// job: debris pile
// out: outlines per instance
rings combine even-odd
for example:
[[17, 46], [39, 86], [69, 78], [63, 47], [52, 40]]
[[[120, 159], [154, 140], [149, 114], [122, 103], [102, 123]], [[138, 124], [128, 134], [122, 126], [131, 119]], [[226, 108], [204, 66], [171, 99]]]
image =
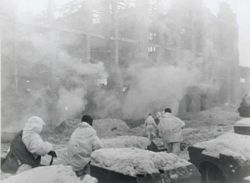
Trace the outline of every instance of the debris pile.
[[[97, 131], [97, 135], [100, 137], [111, 137], [123, 135], [129, 135], [133, 133], [130, 130], [130, 129], [125, 122], [119, 119], [99, 119], [93, 121], [93, 128]], [[73, 120], [68, 120], [64, 121], [59, 125], [55, 128], [56, 133], [59, 134], [63, 135], [65, 137], [70, 137], [70, 136], [77, 127], [80, 122], [80, 120], [78, 119], [71, 119]]]
[[66, 120], [59, 124], [55, 129], [56, 132], [58, 133], [62, 133], [66, 135], [66, 136], [70, 136], [77, 127], [80, 122], [80, 120], [78, 119], [71, 119]]
[[145, 125], [144, 124], [131, 129], [130, 132], [135, 135], [140, 136], [147, 136], [146, 133], [145, 129]]
[[100, 119], [98, 120], [94, 120], [93, 124], [93, 128], [96, 130], [98, 137], [113, 137], [117, 136], [126, 135], [130, 134], [130, 129], [125, 122], [119, 119]]
[[105, 148], [119, 148], [134, 147], [142, 149], [146, 149], [150, 144], [150, 142], [148, 138], [135, 136], [119, 136], [117, 137], [110, 138], [104, 139], [102, 139], [102, 141], [104, 145]]
[[187, 144], [192, 145], [198, 142], [206, 141], [212, 139], [213, 139], [227, 132], [232, 131], [233, 131], [233, 127], [231, 126], [201, 126], [203, 127], [195, 128], [187, 128], [183, 129], [184, 142]]
[[240, 119], [238, 114], [235, 109], [235, 111], [231, 109], [220, 107], [215, 107], [208, 110], [199, 112], [199, 113], [194, 114], [191, 116], [191, 120], [189, 123], [193, 126], [200, 125], [198, 126], [205, 125], [231, 125], [233, 124]]
[[169, 170], [185, 168], [191, 164], [185, 160], [184, 160], [173, 154], [162, 152], [154, 152], [141, 149], [133, 148], [107, 148], [101, 149], [96, 151], [92, 153], [92, 158], [91, 163], [92, 165], [127, 175], [134, 176], [141, 174], [147, 174], [158, 173], [161, 171], [167, 171]]

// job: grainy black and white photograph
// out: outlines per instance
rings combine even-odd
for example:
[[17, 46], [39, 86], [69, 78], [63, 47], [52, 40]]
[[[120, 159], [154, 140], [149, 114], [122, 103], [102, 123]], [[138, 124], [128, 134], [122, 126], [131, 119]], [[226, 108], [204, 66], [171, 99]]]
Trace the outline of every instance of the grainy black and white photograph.
[[250, 183], [250, 0], [0, 0], [0, 45], [1, 75], [1, 161], [0, 182], [5, 183]]

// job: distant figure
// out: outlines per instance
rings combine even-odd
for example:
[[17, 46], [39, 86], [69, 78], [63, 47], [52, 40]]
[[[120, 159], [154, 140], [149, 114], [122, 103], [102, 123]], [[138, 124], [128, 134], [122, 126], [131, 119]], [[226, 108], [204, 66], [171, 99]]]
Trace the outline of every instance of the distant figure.
[[151, 114], [149, 112], [148, 116], [145, 121], [145, 126], [147, 135], [150, 141], [152, 141], [152, 139], [156, 137], [157, 126], [155, 121]]
[[92, 126], [93, 121], [92, 117], [88, 115], [84, 115], [81, 120], [81, 122], [78, 127], [72, 134], [69, 143], [67, 153], [67, 164], [71, 165], [76, 173], [77, 177], [82, 177], [88, 173], [89, 164], [91, 157], [91, 153], [95, 150], [99, 149], [103, 147], [103, 145], [99, 138], [97, 136], [96, 132]]
[[249, 93], [245, 95], [242, 100], [239, 108], [238, 109], [239, 114], [241, 117], [250, 118], [250, 93]]
[[158, 127], [160, 137], [163, 139], [164, 145], [168, 150], [168, 152], [177, 153], [177, 155], [180, 151], [180, 144], [183, 140], [182, 129], [185, 125], [185, 124], [183, 121], [176, 117], [172, 114], [172, 110], [170, 108], [166, 108], [164, 114], [161, 116], [160, 121]]
[[162, 116], [161, 112], [157, 112], [155, 115], [155, 121], [157, 125], [159, 124], [161, 116]]
[[2, 168], [5, 172], [14, 173], [19, 173], [25, 170], [36, 167], [40, 166], [41, 158], [41, 156], [48, 154], [56, 158], [56, 154], [51, 143], [43, 141], [40, 135], [41, 132], [45, 123], [40, 117], [34, 116], [30, 118], [29, 118], [24, 127], [22, 131], [19, 132], [11, 143], [10, 150], [7, 155], [5, 159], [2, 163]]

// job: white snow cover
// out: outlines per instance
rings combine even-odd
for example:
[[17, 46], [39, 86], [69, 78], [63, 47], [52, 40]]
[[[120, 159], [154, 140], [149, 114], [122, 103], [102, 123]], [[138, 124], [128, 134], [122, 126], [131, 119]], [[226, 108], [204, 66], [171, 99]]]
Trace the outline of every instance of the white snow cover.
[[185, 167], [191, 164], [185, 160], [179, 158], [178, 156], [164, 152], [154, 152], [136, 148], [107, 148], [103, 149], [100, 149], [92, 153], [92, 157], [91, 164], [95, 166], [121, 173], [126, 175], [135, 176], [139, 174], [146, 174], [159, 173], [159, 170], [170, 170], [178, 168], [187, 168]]
[[250, 183], [250, 176], [244, 178], [245, 181], [249, 181]]
[[104, 147], [109, 148], [120, 148], [131, 147], [135, 147], [143, 149], [146, 149], [150, 144], [150, 143], [149, 139], [145, 137], [131, 136], [118, 136], [118, 137], [103, 139], [101, 139], [104, 145]]
[[70, 166], [56, 165], [54, 166], [45, 166], [32, 169], [10, 177], [6, 179], [2, 180], [2, 183], [96, 183], [98, 182], [96, 178], [89, 176], [85, 176], [84, 180], [80, 180], [75, 174]]
[[228, 155], [233, 157], [243, 159], [241, 160], [246, 160], [250, 161], [250, 136], [246, 135], [242, 135], [233, 133], [227, 133], [225, 134], [220, 136], [215, 139], [204, 142], [201, 142], [194, 145], [196, 147], [206, 149], [201, 153], [206, 154], [218, 158], [220, 154]]
[[250, 118], [244, 118], [236, 122], [237, 123], [233, 126], [243, 126], [250, 127]]

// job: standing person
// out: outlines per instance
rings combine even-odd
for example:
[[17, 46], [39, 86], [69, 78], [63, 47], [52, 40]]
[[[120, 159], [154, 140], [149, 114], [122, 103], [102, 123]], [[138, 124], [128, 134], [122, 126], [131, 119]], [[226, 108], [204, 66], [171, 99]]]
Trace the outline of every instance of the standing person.
[[239, 106], [238, 111], [241, 117], [248, 118], [250, 118], [250, 93], [249, 93], [245, 95], [242, 100], [240, 104], [240, 108]]
[[164, 146], [168, 149], [168, 152], [177, 153], [177, 155], [180, 151], [180, 142], [183, 141], [182, 129], [185, 125], [185, 123], [181, 120], [173, 115], [171, 109], [169, 108], [167, 108], [163, 111], [165, 111], [161, 118], [158, 126], [159, 132], [160, 137], [162, 138], [164, 142]]
[[30, 118], [29, 118], [24, 127], [23, 130], [18, 133], [11, 143], [10, 150], [7, 155], [5, 159], [2, 162], [2, 170], [7, 172], [14, 173], [19, 173], [25, 170], [40, 166], [41, 158], [41, 156], [48, 154], [56, 158], [56, 154], [51, 143], [43, 141], [40, 135], [41, 132], [45, 123], [40, 117], [34, 116]]
[[155, 121], [152, 115], [150, 114], [152, 113], [149, 113], [145, 121], [145, 126], [147, 135], [150, 141], [152, 141], [153, 138], [156, 137], [157, 126]]
[[161, 116], [161, 113], [159, 112], [158, 111], [155, 115], [155, 121], [157, 125], [159, 124]]
[[67, 153], [68, 158], [67, 159], [67, 164], [71, 165], [76, 173], [77, 177], [82, 177], [88, 173], [89, 164], [91, 159], [91, 153], [95, 150], [99, 149], [103, 147], [103, 145], [99, 138], [97, 137], [96, 132], [92, 126], [93, 121], [92, 117], [88, 115], [84, 115], [81, 120], [81, 122], [78, 127], [72, 134], [69, 143]]

